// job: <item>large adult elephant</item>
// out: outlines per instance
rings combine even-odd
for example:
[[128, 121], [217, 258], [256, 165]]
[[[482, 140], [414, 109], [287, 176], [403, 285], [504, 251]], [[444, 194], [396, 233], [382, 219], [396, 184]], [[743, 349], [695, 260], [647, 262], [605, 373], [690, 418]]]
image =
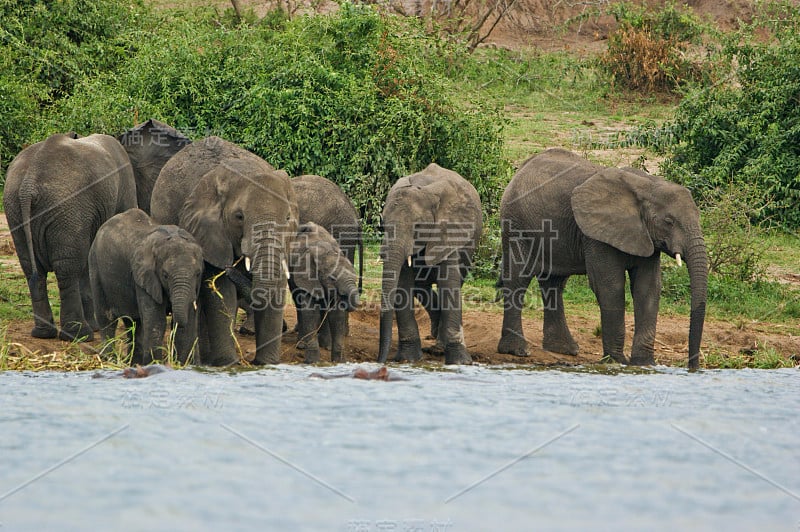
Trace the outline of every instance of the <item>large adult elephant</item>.
[[634, 169], [606, 168], [592, 164], [576, 154], [560, 149], [550, 149], [527, 160], [509, 183], [502, 198], [500, 212], [502, 227], [502, 284], [504, 295], [504, 318], [498, 352], [527, 356], [527, 345], [521, 326], [521, 311], [526, 290], [533, 277], [538, 278], [544, 304], [543, 347], [548, 351], [576, 355], [579, 349], [566, 324], [562, 295], [568, 276], [586, 273], [600, 306], [604, 355], [622, 363], [628, 363], [623, 353], [625, 334], [625, 272], [629, 274], [635, 319], [635, 328], [630, 363], [640, 365], [654, 364], [654, 344], [661, 286], [660, 255], [664, 252], [680, 261], [683, 256], [690, 272], [691, 312], [689, 331], [689, 368], [697, 368], [705, 313], [707, 278], [707, 256], [697, 208], [687, 188]]
[[[384, 234], [380, 254], [383, 263], [379, 355], [379, 362], [385, 362], [390, 348], [392, 333], [393, 314], [397, 315], [398, 343], [397, 361], [415, 361], [422, 357], [418, 326], [414, 317], [413, 302], [415, 296], [420, 296], [432, 317], [432, 322], [439, 324], [434, 331], [438, 343], [444, 346], [446, 364], [464, 364], [472, 361], [464, 343], [462, 331], [461, 288], [482, 230], [482, 214], [479, 196], [474, 187], [457, 173], [431, 163], [422, 171], [399, 179], [392, 187], [387, 197], [382, 215]], [[431, 285], [435, 283], [438, 293], [431, 292]]]
[[260, 303], [255, 310], [256, 364], [279, 363], [283, 312], [288, 273], [286, 262], [289, 245], [297, 230], [298, 212], [294, 190], [287, 174], [274, 168], [262, 159], [244, 149], [217, 137], [209, 137], [187, 146], [166, 163], [154, 187], [151, 202], [152, 216], [158, 223], [179, 225], [190, 232], [202, 247], [206, 269], [204, 279], [216, 278], [213, 287], [204, 281], [200, 294], [199, 329], [200, 363], [212, 365], [225, 365], [238, 362], [236, 343], [232, 331], [237, 309], [236, 287], [227, 275], [218, 275], [238, 261], [246, 265], [253, 278], [253, 295]]
[[125, 149], [131, 162], [136, 182], [138, 207], [150, 215], [150, 204], [153, 187], [160, 171], [169, 159], [192, 141], [174, 128], [164, 123], [154, 119], [150, 119], [119, 135], [117, 139]]
[[[100, 226], [114, 215], [136, 206], [136, 192], [133, 172], [126, 152], [114, 137], [96, 134], [81, 138], [72, 133], [54, 135], [23, 150], [12, 162], [7, 171], [4, 200], [4, 206], [18, 256], [30, 290], [35, 324], [31, 335], [40, 338], [52, 338], [57, 335], [63, 340], [91, 340], [96, 329], [87, 262], [90, 246]], [[52, 271], [56, 275], [60, 297], [60, 333], [56, 327], [47, 294], [47, 273]]]

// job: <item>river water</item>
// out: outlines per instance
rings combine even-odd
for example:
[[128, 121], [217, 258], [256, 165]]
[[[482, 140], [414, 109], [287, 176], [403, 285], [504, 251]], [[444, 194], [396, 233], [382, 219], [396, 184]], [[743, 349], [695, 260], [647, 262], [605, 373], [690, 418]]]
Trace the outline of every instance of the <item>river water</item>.
[[92, 378], [92, 373], [1, 373], [0, 380], [0, 530], [389, 530], [406, 531], [616, 529], [800, 530], [800, 373], [797, 369], [698, 371], [662, 368], [648, 373], [503, 369], [471, 366], [454, 371], [432, 371], [408, 367], [391, 368], [408, 381], [392, 382], [309, 378], [312, 371], [334, 374], [352, 372], [352, 364], [320, 369], [290, 366], [239, 372], [176, 371], [137, 380]]

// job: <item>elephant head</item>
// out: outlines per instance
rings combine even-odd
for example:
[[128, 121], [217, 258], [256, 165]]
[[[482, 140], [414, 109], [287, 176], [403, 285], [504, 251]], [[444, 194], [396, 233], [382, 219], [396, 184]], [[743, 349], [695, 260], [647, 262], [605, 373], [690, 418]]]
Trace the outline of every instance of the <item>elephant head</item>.
[[359, 304], [359, 291], [357, 283], [357, 275], [353, 266], [344, 255], [335, 239], [323, 228], [312, 222], [300, 225], [296, 239], [291, 248], [289, 267], [291, 275], [291, 282], [295, 287], [316, 300], [324, 301], [328, 306], [335, 304], [342, 310], [353, 311]]
[[195, 327], [192, 318], [195, 314], [203, 269], [203, 259], [202, 250], [193, 237], [186, 231], [175, 226], [160, 226], [141, 242], [134, 253], [132, 268], [134, 282], [159, 304], [163, 303], [163, 292], [169, 294], [174, 322], [180, 327], [191, 328]]
[[697, 368], [699, 364], [699, 352], [705, 314], [708, 269], [706, 248], [700, 225], [699, 211], [690, 194], [686, 188], [634, 169], [607, 168], [598, 172], [572, 191], [571, 203], [576, 221], [581, 231], [590, 238], [603, 242], [631, 255], [648, 257], [657, 252], [664, 252], [681, 263], [681, 258], [685, 259], [690, 276], [691, 308], [689, 335], [689, 368]]
[[157, 120], [151, 119], [119, 135], [117, 139], [125, 149], [129, 157], [133, 170], [136, 183], [138, 207], [149, 214], [152, 191], [160, 171], [170, 158], [192, 141], [170, 126]]

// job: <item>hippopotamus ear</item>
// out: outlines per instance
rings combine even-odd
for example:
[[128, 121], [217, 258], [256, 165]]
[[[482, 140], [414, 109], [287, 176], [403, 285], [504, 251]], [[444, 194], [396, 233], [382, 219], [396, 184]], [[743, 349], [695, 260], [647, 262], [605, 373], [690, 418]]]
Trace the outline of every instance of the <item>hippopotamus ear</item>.
[[155, 232], [139, 244], [133, 255], [133, 263], [131, 266], [133, 277], [135, 284], [143, 289], [157, 304], [162, 304], [163, 300], [163, 289], [158, 276], [156, 260], [156, 246], [160, 243]]

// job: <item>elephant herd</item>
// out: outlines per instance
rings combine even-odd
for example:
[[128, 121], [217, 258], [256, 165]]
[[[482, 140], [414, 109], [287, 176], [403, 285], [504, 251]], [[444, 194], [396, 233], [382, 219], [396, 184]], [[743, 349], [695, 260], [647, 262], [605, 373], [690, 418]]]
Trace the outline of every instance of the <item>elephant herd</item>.
[[[236, 315], [241, 306], [249, 316], [242, 330], [255, 332], [255, 364], [278, 364], [287, 286], [297, 308], [297, 327], [307, 363], [320, 361], [320, 347], [328, 348], [333, 362], [343, 361], [348, 312], [359, 307], [363, 266], [361, 224], [356, 210], [338, 186], [321, 176], [291, 177], [245, 149], [215, 136], [193, 142], [166, 124], [151, 119], [119, 136], [56, 134], [21, 151], [7, 170], [4, 205], [14, 242], [31, 293], [35, 337], [88, 341], [97, 330], [108, 347], [122, 319], [134, 363], [146, 363], [162, 358], [169, 314], [173, 349], [179, 361], [221, 366], [237, 363]], [[652, 364], [661, 282], [660, 253], [686, 260], [690, 279], [689, 367], [697, 368], [705, 312], [707, 261], [698, 210], [687, 189], [636, 169], [600, 167], [566, 150], [550, 149], [525, 161], [506, 188], [500, 207], [502, 260], [499, 284], [504, 300], [504, 318], [497, 352], [527, 356], [521, 317], [524, 296], [533, 277], [538, 278], [544, 309], [544, 349], [574, 355], [579, 349], [566, 324], [562, 294], [569, 275], [586, 274], [600, 306], [604, 356], [623, 363]], [[475, 188], [455, 171], [434, 164], [396, 181], [385, 200], [382, 219], [380, 329], [377, 361], [385, 362], [392, 345], [393, 323], [397, 323], [397, 361], [418, 361], [423, 354], [414, 309], [416, 299], [430, 315], [431, 332], [448, 365], [471, 363], [462, 328], [461, 289], [483, 230], [481, 202]], [[635, 329], [630, 360], [623, 355], [626, 271], [633, 300]], [[55, 272], [60, 296], [60, 327], [56, 326], [47, 294], [47, 272]]]

